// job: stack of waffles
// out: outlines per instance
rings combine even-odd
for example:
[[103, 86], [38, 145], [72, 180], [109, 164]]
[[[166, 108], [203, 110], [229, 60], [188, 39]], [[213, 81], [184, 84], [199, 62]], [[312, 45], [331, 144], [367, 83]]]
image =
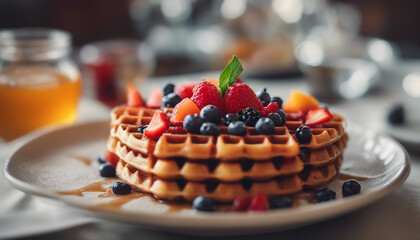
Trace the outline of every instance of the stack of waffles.
[[[220, 136], [206, 136], [187, 133], [181, 128], [172, 127], [157, 140], [150, 139], [137, 131], [139, 126], [149, 124], [153, 115], [156, 110], [147, 108], [132, 108], [125, 106], [120, 106], [113, 109], [111, 115], [111, 129], [107, 146], [109, 151], [117, 155], [119, 159], [116, 169], [116, 173], [119, 178], [129, 183], [134, 189], [152, 194], [158, 199], [169, 200], [181, 200], [191, 201], [199, 195], [210, 197], [219, 202], [231, 202], [238, 196], [252, 196], [262, 191], [269, 196], [294, 194], [306, 187], [318, 187], [324, 185], [337, 175], [342, 160], [342, 156], [348, 137], [343, 127], [343, 118], [335, 113], [332, 120], [323, 123], [312, 129], [313, 136], [309, 144], [299, 144], [294, 135], [297, 128], [304, 124], [300, 121], [287, 121], [285, 125], [275, 128], [275, 133], [271, 135], [258, 135], [253, 127], [247, 127], [247, 136], [237, 136], [229, 135], [225, 126], [220, 127], [221, 132]], [[163, 109], [169, 116], [172, 109]]]

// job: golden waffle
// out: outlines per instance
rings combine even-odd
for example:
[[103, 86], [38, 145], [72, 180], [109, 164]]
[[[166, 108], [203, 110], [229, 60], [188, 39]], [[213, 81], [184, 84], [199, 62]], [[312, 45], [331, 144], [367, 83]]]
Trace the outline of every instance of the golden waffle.
[[303, 163], [298, 157], [288, 158], [279, 157], [266, 161], [256, 161], [241, 159], [235, 161], [227, 162], [214, 160], [204, 160], [199, 162], [195, 161], [188, 161], [185, 159], [158, 159], [133, 150], [126, 146], [121, 142], [114, 138], [110, 138], [108, 142], [108, 150], [116, 154], [121, 159], [143, 172], [152, 174], [163, 179], [178, 179], [182, 178], [191, 181], [200, 181], [214, 179], [224, 182], [237, 182], [243, 179], [262, 180], [270, 179], [278, 176], [291, 175], [301, 172], [303, 169]]
[[183, 199], [187, 201], [191, 201], [198, 196], [203, 196], [210, 197], [216, 201], [221, 202], [232, 202], [238, 196], [253, 196], [262, 191], [269, 196], [293, 194], [299, 192], [302, 188], [301, 181], [297, 175], [276, 178], [268, 181], [256, 182], [248, 180], [244, 180], [236, 183], [226, 183], [215, 181], [209, 181], [199, 182], [187, 181], [183, 179], [175, 180], [165, 180], [157, 178], [155, 175], [143, 172], [121, 160], [117, 163], [116, 173], [119, 178], [129, 183], [134, 189], [152, 194], [159, 199], [168, 200], [178, 200]]
[[324, 185], [329, 182], [335, 177], [338, 175], [339, 169], [341, 165], [343, 158], [341, 154], [334, 162], [328, 165], [322, 166], [321, 167], [305, 166], [304, 170], [300, 173], [298, 175], [302, 182], [303, 187], [308, 187], [315, 188]]

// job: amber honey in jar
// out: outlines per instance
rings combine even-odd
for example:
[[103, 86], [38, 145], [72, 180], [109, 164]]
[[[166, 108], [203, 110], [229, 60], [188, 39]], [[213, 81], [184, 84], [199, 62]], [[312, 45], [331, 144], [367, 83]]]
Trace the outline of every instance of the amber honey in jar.
[[35, 129], [52, 124], [58, 124], [73, 123], [76, 119], [77, 106], [81, 91], [81, 85], [80, 72], [70, 56], [71, 52], [71, 38], [69, 34], [63, 31], [47, 29], [19, 29], [0, 31], [0, 138], [7, 141], [23, 135]]

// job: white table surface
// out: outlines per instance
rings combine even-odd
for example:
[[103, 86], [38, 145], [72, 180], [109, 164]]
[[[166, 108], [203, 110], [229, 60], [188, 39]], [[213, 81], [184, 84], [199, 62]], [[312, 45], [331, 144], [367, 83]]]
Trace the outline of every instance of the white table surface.
[[[26, 236], [32, 239], [196, 239], [192, 237], [149, 230], [137, 226], [90, 218], [80, 215], [68, 208], [58, 206], [11, 188], [1, 174], [0, 179], [0, 238], [8, 239], [13, 237]], [[327, 221], [292, 230], [269, 234], [231, 237], [225, 239], [305, 239], [420, 239], [420, 154], [409, 152], [413, 167], [411, 173], [406, 182], [393, 193], [377, 202], [347, 215]], [[401, 80], [405, 73], [412, 71], [420, 67], [420, 60], [396, 64], [382, 80], [380, 89], [363, 98], [352, 101], [344, 101], [334, 104], [330, 104], [330, 109], [343, 115], [349, 121], [380, 131], [384, 131], [384, 116], [391, 105], [397, 102], [415, 105], [420, 112], [420, 99], [411, 99], [402, 92], [401, 85]], [[264, 86], [268, 88], [269, 92], [286, 99], [291, 89], [305, 91], [309, 90], [303, 78], [273, 81], [264, 81], [244, 79], [255, 91]], [[93, 101], [84, 98], [80, 105], [80, 122], [108, 119], [108, 109]], [[148, 93], [152, 86], [162, 86], [167, 80], [175, 83], [186, 80], [198, 81], [203, 77], [211, 77], [215, 73], [185, 75], [169, 78], [157, 78], [151, 79], [140, 87], [143, 93]], [[10, 143], [0, 143], [0, 159], [1, 169], [5, 159], [20, 145], [26, 140], [38, 135], [36, 132]]]

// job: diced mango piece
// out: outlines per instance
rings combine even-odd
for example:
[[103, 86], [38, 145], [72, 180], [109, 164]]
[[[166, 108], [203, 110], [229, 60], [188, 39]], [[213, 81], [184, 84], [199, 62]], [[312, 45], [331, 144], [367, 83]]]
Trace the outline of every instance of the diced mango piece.
[[289, 98], [283, 106], [283, 110], [286, 112], [297, 112], [301, 111], [303, 112], [307, 112], [312, 109], [316, 108], [319, 106], [319, 102], [312, 96], [298, 91], [292, 90]]

